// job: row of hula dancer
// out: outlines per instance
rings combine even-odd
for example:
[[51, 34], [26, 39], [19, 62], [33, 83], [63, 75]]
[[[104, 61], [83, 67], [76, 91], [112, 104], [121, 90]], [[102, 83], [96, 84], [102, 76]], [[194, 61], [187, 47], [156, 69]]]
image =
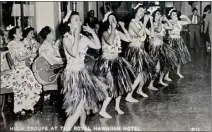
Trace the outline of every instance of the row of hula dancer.
[[[88, 26], [83, 26], [78, 13], [76, 12], [70, 12], [66, 15], [65, 22], [60, 27], [61, 32], [63, 35], [63, 46], [66, 57], [67, 64], [62, 76], [63, 87], [62, 92], [64, 95], [64, 102], [63, 107], [65, 110], [68, 117], [65, 123], [63, 131], [70, 131], [79, 118], [80, 120], [80, 126], [86, 129], [83, 130], [91, 130], [85, 125], [86, 117], [91, 111], [94, 113], [99, 112], [100, 115], [105, 118], [112, 118], [107, 112], [106, 110], [112, 98], [115, 98], [115, 109], [118, 114], [125, 114], [120, 108], [120, 103], [121, 97], [125, 94], [127, 94], [125, 100], [129, 102], [139, 102], [132, 95], [132, 94], [138, 86], [137, 93], [145, 98], [149, 96], [143, 92], [143, 87], [147, 80], [151, 80], [148, 88], [155, 91], [159, 90], [153, 86], [155, 79], [158, 75], [160, 76], [159, 83], [164, 86], [168, 86], [169, 85], [162, 80], [172, 81], [169, 77], [169, 72], [176, 69], [177, 73], [181, 79], [183, 76], [180, 72], [181, 65], [186, 63], [191, 60], [189, 52], [180, 34], [183, 25], [189, 24], [190, 20], [184, 15], [179, 15], [178, 11], [174, 9], [170, 10], [168, 14], [169, 20], [164, 14], [163, 16], [159, 8], [149, 12], [151, 14], [145, 14], [146, 10], [144, 6], [139, 4], [133, 8], [132, 17], [127, 30], [124, 22], [117, 22], [116, 18], [113, 12], [106, 13], [103, 20], [103, 32], [101, 36], [101, 43], [96, 33]], [[88, 48], [100, 49], [102, 44], [102, 54], [96, 61], [92, 72], [86, 67], [84, 62], [85, 54]], [[122, 52], [121, 41], [129, 42], [128, 48], [122, 58], [119, 54]], [[167, 30], [169, 31], [169, 43], [165, 43], [163, 39]], [[81, 34], [81, 28], [85, 31], [90, 33], [92, 37], [87, 37]], [[144, 47], [144, 44], [148, 38], [149, 52], [147, 53]], [[117, 25], [121, 26], [122, 31], [117, 30]], [[103, 104], [99, 103], [103, 100]], [[148, 21], [151, 24], [148, 26]]]

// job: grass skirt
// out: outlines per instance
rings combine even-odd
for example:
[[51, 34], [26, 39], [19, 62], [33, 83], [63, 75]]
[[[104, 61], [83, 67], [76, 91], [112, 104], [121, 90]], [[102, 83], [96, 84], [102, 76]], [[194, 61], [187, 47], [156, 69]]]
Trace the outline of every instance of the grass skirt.
[[145, 50], [139, 47], [135, 46], [129, 46], [125, 53], [125, 55], [124, 55], [127, 61], [132, 65], [134, 72], [136, 75], [137, 77], [140, 74], [142, 74], [144, 81], [145, 81], [150, 78], [152, 74], [155, 74], [154, 62], [149, 55]]
[[160, 71], [169, 71], [175, 69], [178, 63], [178, 59], [179, 57], [176, 51], [172, 48], [171, 47], [171, 46], [166, 44], [162, 42], [163, 44], [154, 45], [156, 44], [150, 44], [149, 49], [149, 53], [152, 59], [153, 59], [156, 65], [159, 60], [160, 63]]
[[185, 64], [189, 61], [191, 61], [191, 57], [186, 45], [185, 44], [182, 38], [181, 37], [179, 38], [170, 38], [170, 42], [169, 40], [171, 47], [172, 45], [172, 48], [176, 50], [179, 56], [178, 59], [178, 64]]
[[117, 57], [113, 59], [109, 59], [105, 57], [101, 56], [100, 56], [96, 62], [94, 66], [93, 71], [96, 75], [103, 77], [105, 79], [105, 83], [109, 86], [108, 93], [109, 97], [115, 97], [115, 98], [131, 91], [133, 82], [135, 80], [135, 76], [133, 72], [133, 70], [131, 66], [125, 59], [121, 57]]
[[104, 100], [106, 96], [106, 90], [108, 87], [101, 81], [90, 71], [86, 68], [85, 67], [80, 70], [74, 70], [70, 68], [70, 69], [66, 67], [66, 68], [62, 74], [61, 77], [63, 83], [63, 87], [62, 92], [64, 95], [64, 102], [63, 107], [65, 110], [67, 115], [72, 115], [76, 110], [81, 100], [83, 100], [84, 104], [84, 109], [89, 113], [91, 109], [94, 113], [97, 112], [98, 112], [98, 102]]

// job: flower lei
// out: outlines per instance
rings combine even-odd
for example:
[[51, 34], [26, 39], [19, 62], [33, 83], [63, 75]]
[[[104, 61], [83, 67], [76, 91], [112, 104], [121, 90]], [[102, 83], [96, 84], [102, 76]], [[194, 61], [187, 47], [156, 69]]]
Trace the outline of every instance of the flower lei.
[[[116, 30], [115, 36], [116, 35], [114, 39], [114, 43], [111, 45], [104, 45], [106, 46], [103, 45], [104, 48], [102, 48], [106, 50], [103, 50], [107, 53], [112, 54], [121, 53], [121, 48], [122, 50], [121, 46], [121, 42], [119, 34], [118, 36], [118, 31]], [[109, 33], [111, 32], [109, 31], [108, 31]]]
[[[144, 28], [141, 22], [142, 21], [137, 21], [134, 19], [130, 20], [135, 23], [136, 27], [140, 29], [143, 28]], [[141, 41], [145, 41], [146, 37], [146, 33], [143, 37], [139, 37]]]

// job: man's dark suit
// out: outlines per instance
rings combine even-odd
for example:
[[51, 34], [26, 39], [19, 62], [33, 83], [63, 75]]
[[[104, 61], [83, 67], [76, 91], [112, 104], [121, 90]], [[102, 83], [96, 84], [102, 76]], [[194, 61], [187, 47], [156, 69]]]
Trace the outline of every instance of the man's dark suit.
[[[200, 16], [198, 14], [197, 17], [197, 24], [192, 24], [192, 22], [189, 26], [190, 41], [190, 47], [192, 48], [196, 47], [197, 48], [201, 48], [202, 46], [200, 44], [200, 29], [202, 21]], [[190, 15], [189, 18], [191, 21], [191, 23], [194, 15]], [[196, 42], [195, 40], [196, 38]]]

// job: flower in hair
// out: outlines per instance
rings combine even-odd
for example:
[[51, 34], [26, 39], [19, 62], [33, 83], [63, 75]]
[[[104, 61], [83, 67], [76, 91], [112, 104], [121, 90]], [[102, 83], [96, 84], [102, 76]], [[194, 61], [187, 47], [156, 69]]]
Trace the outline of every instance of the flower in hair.
[[29, 28], [31, 28], [31, 26], [28, 26], [23, 29], [25, 30]]
[[140, 6], [144, 5], [140, 3], [138, 3], [133, 9], [135, 10], [136, 9]]
[[177, 9], [173, 8], [169, 11], [168, 16], [171, 16], [171, 13], [175, 10]]
[[107, 21], [108, 17], [112, 12], [107, 12], [104, 16], [103, 20], [101, 21], [103, 22]]
[[64, 19], [63, 18], [63, 23], [67, 22], [72, 12], [71, 9], [66, 15]]
[[154, 14], [152, 13], [159, 9], [161, 8], [157, 6], [158, 7], [151, 7], [146, 10], [151, 13], [150, 14], [150, 15]]
[[8, 31], [14, 28], [15, 26], [10, 25], [6, 27], [7, 32]]

